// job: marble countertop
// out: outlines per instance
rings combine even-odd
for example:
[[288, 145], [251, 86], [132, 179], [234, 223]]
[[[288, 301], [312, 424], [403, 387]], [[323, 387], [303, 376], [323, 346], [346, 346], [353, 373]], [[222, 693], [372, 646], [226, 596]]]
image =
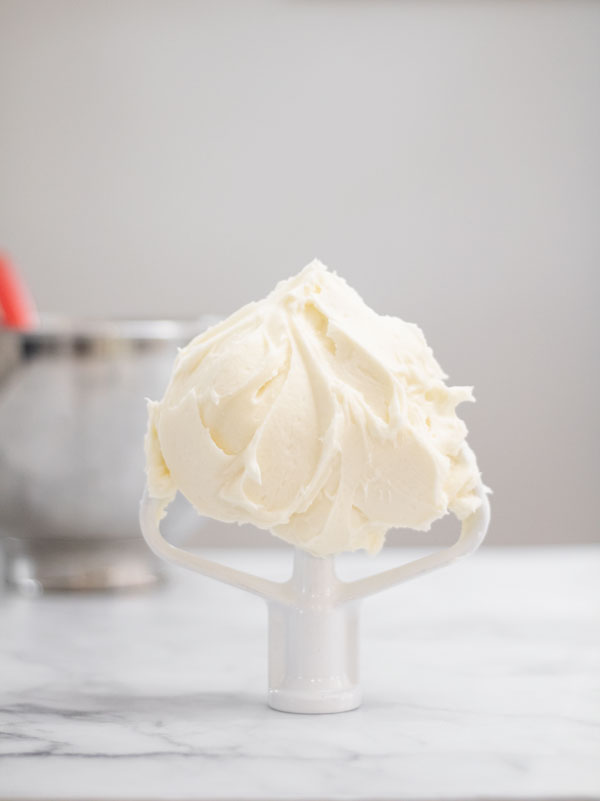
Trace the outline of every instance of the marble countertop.
[[[50, 595], [40, 598], [0, 596], [0, 800], [51, 799], [86, 801], [181, 801], [185, 799], [463, 799], [600, 799], [600, 546], [539, 549], [485, 549], [456, 566], [364, 601], [362, 621], [362, 677], [365, 700], [360, 710], [337, 715], [299, 716], [275, 712], [266, 706], [266, 608], [260, 600], [183, 571], [169, 571], [169, 581], [150, 593], [113, 595]], [[211, 556], [274, 578], [284, 578], [291, 564], [289, 549], [266, 551], [212, 551]], [[374, 560], [350, 556], [339, 566], [342, 577], [372, 572], [410, 558], [409, 552], [390, 549]]]

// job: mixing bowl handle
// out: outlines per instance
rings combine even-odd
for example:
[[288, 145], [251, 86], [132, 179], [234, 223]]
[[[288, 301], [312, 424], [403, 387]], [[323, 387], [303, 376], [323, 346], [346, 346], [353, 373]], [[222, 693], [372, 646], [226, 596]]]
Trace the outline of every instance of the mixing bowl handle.
[[396, 585], [446, 566], [476, 550], [485, 538], [490, 520], [490, 508], [485, 488], [481, 484], [477, 491], [482, 502], [479, 508], [470, 516], [463, 521], [459, 539], [453, 545], [408, 563], [359, 580], [344, 582], [339, 592], [340, 602], [348, 602], [369, 596]]
[[286, 591], [287, 583], [274, 582], [221, 564], [184, 550], [169, 543], [160, 532], [159, 523], [161, 508], [160, 500], [151, 498], [146, 490], [142, 498], [139, 517], [142, 533], [148, 545], [156, 555], [169, 562], [246, 591], [270, 601], [290, 602]]

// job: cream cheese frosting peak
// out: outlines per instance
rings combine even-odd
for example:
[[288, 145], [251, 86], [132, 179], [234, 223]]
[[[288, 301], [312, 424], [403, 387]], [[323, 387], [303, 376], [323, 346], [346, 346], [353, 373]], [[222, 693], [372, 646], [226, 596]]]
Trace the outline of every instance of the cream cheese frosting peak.
[[407, 527], [423, 531], [450, 510], [462, 521], [482, 503], [476, 491], [480, 480], [476, 462], [464, 444], [468, 429], [455, 413], [457, 404], [474, 398], [470, 387], [450, 387], [420, 329], [395, 317], [377, 315], [344, 280], [315, 260], [294, 277], [279, 283], [265, 299], [249, 304], [191, 341], [179, 354], [163, 400], [148, 403], [149, 419], [146, 447], [148, 494], [161, 500], [163, 510], [179, 490], [201, 514], [226, 522], [250, 523], [318, 556], [364, 548], [372, 554], [380, 549], [390, 527]]

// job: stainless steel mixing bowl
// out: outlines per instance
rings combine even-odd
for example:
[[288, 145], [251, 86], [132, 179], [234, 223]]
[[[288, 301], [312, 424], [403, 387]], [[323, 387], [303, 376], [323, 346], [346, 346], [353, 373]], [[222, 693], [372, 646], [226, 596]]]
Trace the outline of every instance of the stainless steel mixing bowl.
[[[143, 487], [143, 438], [146, 424], [145, 397], [159, 398], [164, 392], [178, 348], [215, 321], [206, 317], [191, 321], [81, 321], [48, 317], [36, 331], [0, 330], [0, 534], [3, 538], [6, 579], [24, 590], [119, 587], [148, 584], [157, 577], [157, 566], [138, 531], [138, 503]], [[181, 504], [178, 514], [185, 515], [187, 505]]]

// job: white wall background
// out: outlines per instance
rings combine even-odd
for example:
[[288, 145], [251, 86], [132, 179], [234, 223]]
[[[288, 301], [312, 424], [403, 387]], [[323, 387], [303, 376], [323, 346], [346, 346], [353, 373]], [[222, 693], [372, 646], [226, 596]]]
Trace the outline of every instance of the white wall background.
[[600, 249], [600, 2], [479, 2], [376, 0], [259, 0], [208, 2], [139, 0], [0, 0], [0, 243], [21, 266], [44, 310], [101, 315], [193, 315], [202, 311], [228, 312], [264, 293], [316, 255], [347, 278], [376, 310], [419, 322], [453, 383], [474, 383], [479, 404], [464, 411], [486, 480], [495, 489], [491, 542], [598, 540], [598, 275]]

